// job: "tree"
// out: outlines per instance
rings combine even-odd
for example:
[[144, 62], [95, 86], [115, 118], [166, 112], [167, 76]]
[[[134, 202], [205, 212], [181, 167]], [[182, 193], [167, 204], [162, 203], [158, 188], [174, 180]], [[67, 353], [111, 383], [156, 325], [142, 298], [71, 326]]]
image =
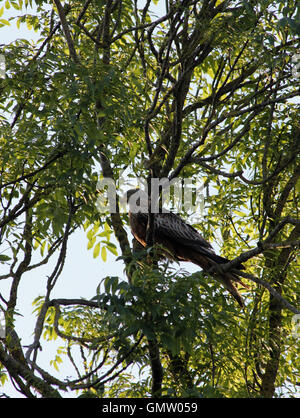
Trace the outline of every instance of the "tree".
[[[4, 47], [7, 72], [1, 83], [1, 209], [0, 260], [4, 271], [0, 278], [11, 283], [9, 297], [1, 295], [1, 307], [5, 320], [5, 331], [0, 343], [1, 381], [9, 374], [18, 390], [27, 397], [61, 397], [68, 390], [78, 391], [78, 396], [146, 396], [253, 397], [294, 396], [299, 374], [299, 359], [292, 329], [299, 300], [296, 258], [300, 232], [298, 179], [300, 174], [299, 77], [296, 50], [299, 46], [300, 7], [290, 0], [272, 1], [188, 0], [166, 1], [164, 9], [158, 1], [137, 2], [126, 0], [53, 2], [36, 0], [36, 14], [20, 14], [17, 25], [25, 23], [40, 32], [40, 43], [33, 44], [21, 39]], [[131, 244], [126, 230], [127, 216], [118, 210], [114, 213], [98, 213], [95, 203], [97, 197], [98, 165], [104, 178], [117, 180], [124, 168], [150, 182], [152, 178], [203, 179], [206, 193], [203, 222], [195, 225], [208, 240], [219, 243], [220, 253], [233, 261], [221, 267], [228, 270], [243, 262], [247, 270], [240, 273], [251, 288], [243, 293], [247, 308], [244, 313], [207, 273], [189, 274], [167, 264], [154, 261], [150, 232], [148, 253]], [[53, 299], [52, 294], [63, 269], [70, 235], [83, 227], [87, 232], [88, 246], [105, 261], [107, 250], [119, 255], [124, 263], [127, 279], [114, 276], [104, 278], [93, 299]], [[56, 266], [49, 273], [43, 298], [35, 298], [36, 320], [32, 345], [24, 348], [14, 321], [23, 298], [18, 290], [25, 273], [45, 265], [54, 257]], [[39, 346], [46, 344], [42, 337], [62, 339], [66, 354], [57, 353], [59, 361], [70, 360], [78, 377], [56, 377], [39, 366]], [[21, 11], [33, 1], [9, 1], [5, 4]], [[133, 365], [141, 374], [140, 380], [128, 387], [132, 378], [128, 372]], [[42, 255], [39, 262], [34, 262], [32, 256], [38, 252]], [[82, 361], [74, 357], [75, 350], [80, 350]], [[117, 238], [118, 248], [109, 239], [113, 235]]]

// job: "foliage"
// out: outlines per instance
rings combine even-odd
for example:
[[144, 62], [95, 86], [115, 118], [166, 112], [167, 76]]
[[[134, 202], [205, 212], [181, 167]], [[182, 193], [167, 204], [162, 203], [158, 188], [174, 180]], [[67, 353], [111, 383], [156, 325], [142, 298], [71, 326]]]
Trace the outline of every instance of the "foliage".
[[[1, 279], [11, 283], [8, 297], [0, 292], [1, 310], [5, 317], [5, 334], [0, 340], [1, 385], [9, 374], [16, 388], [25, 396], [60, 397], [68, 390], [76, 391], [79, 397], [144, 397], [148, 396], [201, 397], [258, 397], [295, 396], [299, 367], [293, 324], [299, 297], [296, 258], [300, 232], [299, 209], [299, 158], [300, 142], [299, 109], [299, 67], [294, 54], [299, 45], [300, 5], [289, 0], [273, 1], [189, 0], [139, 3], [128, 0], [51, 2], [43, 0], [7, 1], [0, 10], [0, 26], [9, 25], [4, 11], [13, 7], [19, 13], [15, 20], [18, 28], [24, 25], [38, 33], [40, 38], [36, 44], [21, 38], [3, 48], [6, 64], [5, 78], [0, 79], [1, 103], [0, 209]], [[143, 251], [130, 245], [126, 229], [127, 215], [120, 213], [98, 213], [95, 202], [101, 191], [97, 186], [99, 166], [103, 177], [116, 180], [126, 167], [131, 177], [203, 180], [205, 196], [203, 221], [195, 226], [230, 259], [236, 258], [245, 263], [249, 289], [243, 292], [247, 307], [242, 313], [235, 302], [207, 273], [190, 274], [166, 263], [151, 259], [155, 247]], [[63, 270], [70, 236], [82, 227], [86, 232], [88, 249], [105, 263], [108, 251], [123, 261], [127, 278], [110, 275], [100, 282], [93, 299], [53, 299], [53, 292]], [[24, 348], [15, 321], [22, 298], [19, 288], [26, 272], [48, 265], [56, 256], [56, 261], [48, 276], [43, 297], [33, 295], [36, 320], [31, 346]], [[39, 347], [44, 338], [44, 345], [53, 340], [61, 341], [49, 373], [39, 365]], [[67, 358], [74, 367], [74, 376], [56, 378], [51, 370], [58, 372]], [[113, 243], [112, 236], [117, 239], [118, 247]], [[33, 261], [38, 253], [41, 261]]]

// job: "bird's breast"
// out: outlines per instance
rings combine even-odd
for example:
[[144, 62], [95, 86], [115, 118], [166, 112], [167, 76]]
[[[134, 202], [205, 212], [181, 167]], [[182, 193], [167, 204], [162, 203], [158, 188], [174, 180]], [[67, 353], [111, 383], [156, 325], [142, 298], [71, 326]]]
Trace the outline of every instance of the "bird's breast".
[[141, 220], [138, 214], [129, 213], [129, 219], [132, 232], [135, 238], [145, 247], [146, 247], [146, 231], [147, 225], [142, 221]]

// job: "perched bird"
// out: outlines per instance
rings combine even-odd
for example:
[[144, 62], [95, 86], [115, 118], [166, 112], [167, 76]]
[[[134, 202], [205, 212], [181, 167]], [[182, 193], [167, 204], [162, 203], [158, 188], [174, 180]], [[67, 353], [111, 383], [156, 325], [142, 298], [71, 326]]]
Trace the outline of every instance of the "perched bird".
[[[154, 213], [154, 242], [163, 246], [166, 250], [166, 256], [174, 260], [191, 262], [199, 266], [205, 271], [218, 264], [223, 264], [229, 262], [229, 260], [218, 255], [214, 251], [210, 243], [205, 240], [197, 230], [183, 220], [180, 216], [168, 211], [160, 213]], [[132, 189], [126, 192], [126, 197], [129, 204], [129, 220], [132, 233], [137, 240], [146, 248], [146, 235], [148, 219], [148, 197], [147, 193], [139, 189]], [[244, 306], [243, 300], [234, 283], [238, 283], [243, 286], [248, 287], [233, 273], [227, 272], [223, 274], [214, 274], [215, 278], [224, 285], [231, 294], [237, 301], [242, 308]], [[241, 263], [236, 269], [245, 269]]]

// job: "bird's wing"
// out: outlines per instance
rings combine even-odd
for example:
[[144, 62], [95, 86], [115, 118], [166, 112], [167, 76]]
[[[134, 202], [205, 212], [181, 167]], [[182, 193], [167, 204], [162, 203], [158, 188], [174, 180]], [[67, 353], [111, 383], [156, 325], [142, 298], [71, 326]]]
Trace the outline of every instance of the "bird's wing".
[[[205, 240], [199, 232], [195, 228], [188, 224], [179, 216], [171, 212], [161, 213], [155, 214], [155, 233], [159, 236], [163, 236], [168, 239], [186, 247], [190, 248], [207, 257], [219, 264], [227, 263], [230, 260], [216, 254], [209, 242]], [[235, 268], [244, 270], [244, 266], [240, 264]]]
[[161, 213], [155, 214], [155, 235], [160, 236], [196, 251], [197, 252], [220, 264], [228, 262], [229, 260], [216, 254], [213, 249], [210, 243], [204, 239], [200, 233], [194, 228], [177, 215], [171, 212]]
[[[214, 251], [210, 243], [204, 239], [200, 233], [194, 228], [188, 224], [179, 216], [171, 212], [166, 212], [162, 213], [156, 213], [154, 217], [155, 240], [165, 242], [170, 241], [171, 244], [177, 244], [192, 249], [218, 263], [227, 263], [227, 259], [217, 255]], [[148, 214], [140, 212], [135, 215], [137, 220], [140, 225], [143, 225], [143, 230], [145, 231], [147, 224]]]
[[185, 222], [182, 218], [175, 214], [170, 212], [162, 213], [155, 214], [155, 231], [159, 234], [163, 234], [167, 238], [179, 241], [182, 245], [194, 247], [195, 246], [199, 246], [204, 247], [208, 249], [212, 249], [211, 244], [205, 240], [197, 230], [190, 225]]

